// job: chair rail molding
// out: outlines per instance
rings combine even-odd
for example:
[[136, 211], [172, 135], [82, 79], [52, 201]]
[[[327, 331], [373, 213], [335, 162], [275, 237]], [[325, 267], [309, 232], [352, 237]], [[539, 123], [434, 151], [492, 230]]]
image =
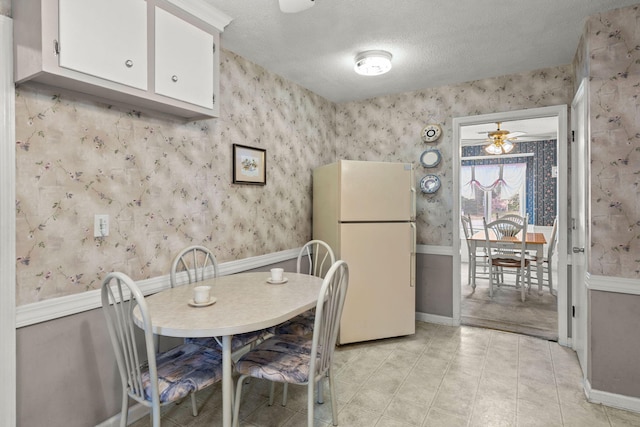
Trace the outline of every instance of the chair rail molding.
[[453, 256], [453, 246], [445, 246], [423, 245], [418, 245], [416, 250], [418, 254], [431, 255]]
[[[28, 304], [17, 307], [15, 328], [19, 328], [87, 311], [101, 307], [101, 297], [100, 290], [98, 289], [67, 296], [55, 298]], [[297, 258], [300, 248], [298, 248], [219, 264], [219, 275], [224, 276], [262, 267]], [[170, 288], [170, 274], [136, 281], [144, 295], [149, 295]]]
[[640, 280], [636, 279], [625, 278], [596, 275], [592, 275], [587, 272], [585, 279], [585, 284], [588, 290], [593, 291], [611, 292], [618, 293], [636, 295], [640, 295]]

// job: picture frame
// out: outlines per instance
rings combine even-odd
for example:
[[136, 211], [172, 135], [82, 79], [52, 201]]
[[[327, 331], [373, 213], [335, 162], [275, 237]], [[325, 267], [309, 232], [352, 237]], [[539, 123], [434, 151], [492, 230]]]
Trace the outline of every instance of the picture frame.
[[233, 144], [232, 165], [232, 183], [237, 184], [266, 185], [266, 149], [257, 148], [238, 144]]

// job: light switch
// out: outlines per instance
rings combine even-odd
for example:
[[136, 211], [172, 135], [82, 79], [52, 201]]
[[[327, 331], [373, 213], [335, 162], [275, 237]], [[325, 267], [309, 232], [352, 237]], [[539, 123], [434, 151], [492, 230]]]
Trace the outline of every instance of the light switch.
[[551, 177], [553, 178], [557, 178], [558, 176], [558, 167], [556, 166], [552, 166], [551, 173]]
[[108, 236], [109, 232], [109, 215], [105, 214], [95, 214], [94, 217], [94, 237], [104, 237]]

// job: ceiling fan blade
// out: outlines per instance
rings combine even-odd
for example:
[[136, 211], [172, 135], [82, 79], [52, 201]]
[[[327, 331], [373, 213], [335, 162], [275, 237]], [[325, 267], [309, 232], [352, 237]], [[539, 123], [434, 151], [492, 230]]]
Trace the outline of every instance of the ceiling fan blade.
[[280, 10], [284, 13], [297, 13], [305, 10], [311, 8], [315, 4], [314, 0], [279, 0]]

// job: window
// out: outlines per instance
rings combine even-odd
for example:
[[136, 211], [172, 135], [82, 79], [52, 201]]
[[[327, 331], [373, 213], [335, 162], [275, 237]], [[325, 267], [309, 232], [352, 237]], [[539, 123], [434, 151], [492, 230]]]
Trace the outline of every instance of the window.
[[461, 203], [463, 214], [470, 214], [474, 229], [482, 229], [482, 218], [485, 217], [489, 221], [506, 214], [516, 214], [524, 216], [526, 208], [526, 163], [461, 166]]

